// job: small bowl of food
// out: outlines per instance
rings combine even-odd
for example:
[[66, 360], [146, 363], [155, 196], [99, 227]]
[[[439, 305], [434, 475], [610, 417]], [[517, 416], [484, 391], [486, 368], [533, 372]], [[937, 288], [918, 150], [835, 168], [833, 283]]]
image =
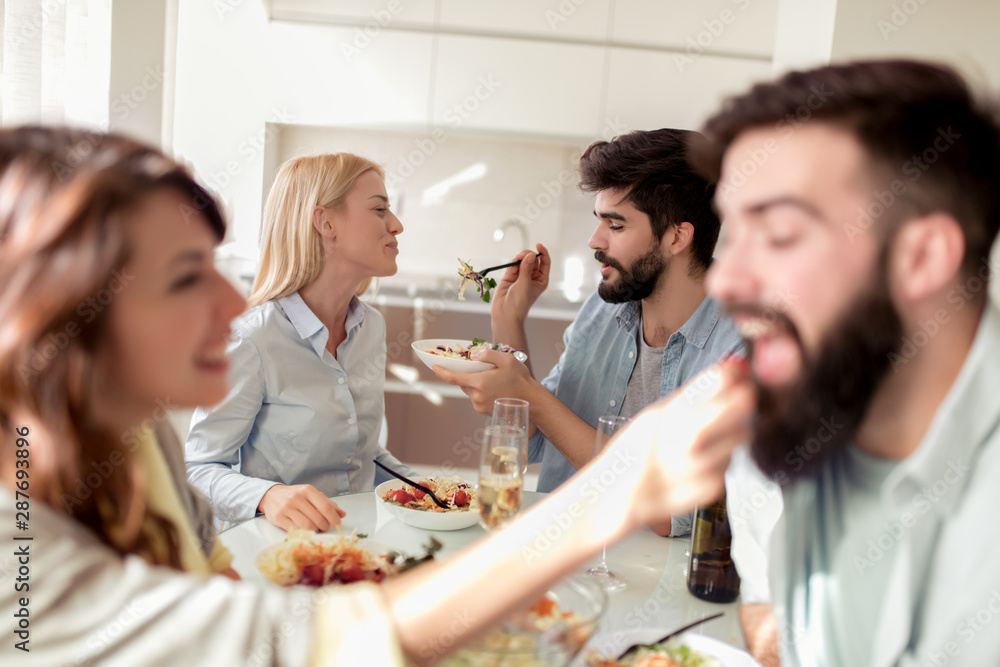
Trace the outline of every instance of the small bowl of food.
[[495, 368], [494, 364], [470, 359], [471, 353], [480, 350], [493, 350], [511, 354], [522, 363], [527, 359], [527, 355], [521, 350], [517, 350], [506, 345], [489, 343], [481, 338], [470, 341], [461, 339], [429, 339], [414, 341], [411, 345], [417, 356], [429, 369], [437, 365], [454, 372], [475, 373]]
[[476, 490], [474, 486], [457, 476], [445, 477], [430, 476], [412, 480], [431, 489], [438, 498], [450, 506], [446, 509], [437, 506], [427, 494], [399, 480], [390, 480], [378, 485], [375, 490], [377, 500], [394, 517], [411, 526], [427, 530], [448, 531], [465, 529], [477, 524], [480, 518], [476, 501]]
[[595, 632], [607, 602], [606, 596], [599, 583], [586, 576], [571, 576], [552, 586], [543, 596], [526, 609], [515, 613], [474, 644], [459, 650], [440, 664], [449, 667], [473, 667], [501, 665], [515, 665], [529, 667], [553, 666], [564, 667], [570, 663]]

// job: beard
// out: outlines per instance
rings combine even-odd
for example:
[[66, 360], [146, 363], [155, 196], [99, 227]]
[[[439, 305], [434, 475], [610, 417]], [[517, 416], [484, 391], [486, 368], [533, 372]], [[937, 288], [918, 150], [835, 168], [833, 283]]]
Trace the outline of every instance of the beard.
[[[757, 414], [751, 446], [751, 456], [764, 473], [782, 485], [813, 474], [828, 457], [845, 449], [853, 439], [867, 412], [872, 399], [891, 367], [890, 354], [898, 353], [902, 343], [902, 323], [891, 301], [884, 269], [879, 269], [875, 287], [860, 294], [837, 320], [841, 322], [825, 335], [815, 355], [806, 356], [796, 329], [784, 314], [778, 313], [775, 324], [791, 334], [799, 344], [803, 368], [798, 379], [789, 387], [778, 389], [761, 385], [757, 380], [758, 398]], [[766, 314], [758, 308], [737, 307], [732, 310], [760, 316]], [[748, 354], [752, 361], [754, 351], [752, 341], [747, 341]]]
[[623, 303], [645, 299], [652, 294], [669, 264], [662, 254], [660, 240], [656, 240], [651, 245], [647, 253], [637, 259], [627, 268], [601, 251], [595, 251], [595, 259], [616, 269], [619, 274], [618, 278], [612, 281], [605, 278], [598, 286], [598, 294], [607, 303]]

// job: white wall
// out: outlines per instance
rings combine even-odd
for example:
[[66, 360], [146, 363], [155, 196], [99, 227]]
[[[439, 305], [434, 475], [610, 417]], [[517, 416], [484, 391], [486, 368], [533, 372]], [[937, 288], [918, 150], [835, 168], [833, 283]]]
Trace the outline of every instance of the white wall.
[[877, 57], [914, 56], [948, 62], [960, 69], [976, 83], [997, 90], [1000, 86], [1000, 2], [994, 0], [838, 0], [832, 57], [838, 61]]

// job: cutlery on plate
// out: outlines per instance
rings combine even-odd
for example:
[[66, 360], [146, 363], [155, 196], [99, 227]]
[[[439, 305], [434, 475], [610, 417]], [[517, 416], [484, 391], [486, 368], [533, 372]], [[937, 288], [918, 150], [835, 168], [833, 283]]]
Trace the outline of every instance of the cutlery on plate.
[[413, 487], [422, 491], [429, 495], [438, 506], [444, 509], [450, 509], [450, 506], [446, 503], [440, 500], [429, 488], [414, 481], [382, 464], [376, 460], [372, 460], [376, 465], [394, 477], [405, 482]]
[[645, 646], [664, 643], [669, 639], [703, 623], [722, 617], [725, 614], [721, 612], [710, 616], [706, 617], [691, 623], [671, 632], [658, 640], [641, 644], [635, 644], [631, 646], [618, 656], [617, 660], [620, 661], [632, 652]]

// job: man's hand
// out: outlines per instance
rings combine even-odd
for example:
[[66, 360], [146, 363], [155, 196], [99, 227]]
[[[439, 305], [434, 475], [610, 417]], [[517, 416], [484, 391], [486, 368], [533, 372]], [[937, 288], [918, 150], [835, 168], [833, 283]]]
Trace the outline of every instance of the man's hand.
[[708, 368], [669, 396], [647, 407], [615, 438], [616, 442], [610, 450], [645, 463], [645, 469], [637, 487], [633, 505], [636, 509], [636, 518], [642, 525], [657, 522], [667, 514], [679, 515], [716, 500], [724, 491], [724, 475], [733, 449], [751, 438], [750, 420], [755, 406], [755, 393], [744, 362], [727, 360]]
[[258, 511], [262, 512], [267, 520], [276, 526], [287, 531], [293, 528], [321, 531], [325, 531], [332, 527], [339, 526], [345, 513], [338, 505], [313, 486], [308, 484], [288, 486], [277, 484], [267, 490], [258, 505]]
[[537, 244], [537, 254], [527, 250], [522, 251], [513, 259], [521, 261], [520, 265], [508, 268], [498, 282], [491, 299], [491, 317], [494, 342], [524, 347], [523, 341], [517, 340], [518, 331], [523, 331], [523, 324], [531, 307], [547, 287], [551, 263], [549, 251], [541, 244]]
[[482, 415], [492, 415], [493, 403], [496, 398], [516, 398], [527, 399], [533, 385], [537, 384], [524, 364], [516, 360], [512, 354], [488, 350], [474, 353], [472, 359], [494, 364], [497, 368], [477, 373], [459, 373], [447, 370], [440, 366], [434, 366], [432, 370], [441, 380], [461, 387], [469, 397], [475, 410]]

